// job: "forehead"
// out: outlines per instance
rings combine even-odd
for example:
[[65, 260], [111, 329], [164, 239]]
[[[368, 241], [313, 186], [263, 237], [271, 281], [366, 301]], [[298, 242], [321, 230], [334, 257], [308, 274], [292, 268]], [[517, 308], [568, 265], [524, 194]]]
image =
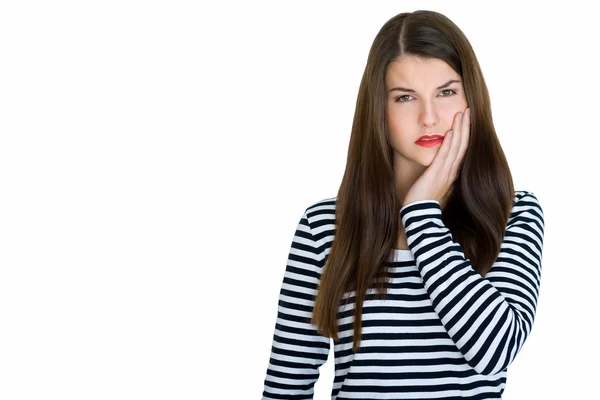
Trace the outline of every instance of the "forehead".
[[400, 84], [415, 89], [428, 89], [439, 85], [451, 79], [460, 79], [460, 77], [445, 61], [435, 58], [423, 58], [412, 56], [401, 56], [390, 63], [386, 71], [386, 83], [388, 87]]

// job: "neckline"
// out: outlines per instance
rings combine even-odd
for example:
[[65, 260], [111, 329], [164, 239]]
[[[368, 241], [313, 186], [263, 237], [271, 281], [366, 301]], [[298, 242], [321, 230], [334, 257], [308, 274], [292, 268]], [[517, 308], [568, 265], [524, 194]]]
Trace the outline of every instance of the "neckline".
[[393, 260], [396, 261], [410, 261], [414, 260], [414, 257], [411, 250], [409, 249], [395, 249], [394, 247], [393, 252]]

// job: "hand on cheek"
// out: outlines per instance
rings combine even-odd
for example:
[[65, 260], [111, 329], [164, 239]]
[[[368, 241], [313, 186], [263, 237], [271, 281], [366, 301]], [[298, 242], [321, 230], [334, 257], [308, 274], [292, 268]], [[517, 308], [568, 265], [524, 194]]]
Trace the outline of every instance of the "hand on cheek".
[[432, 163], [410, 188], [405, 198], [402, 207], [412, 202], [424, 200], [435, 200], [439, 202], [442, 208], [456, 178], [468, 146], [470, 134], [470, 108], [467, 107], [464, 113], [459, 112], [455, 116], [451, 132], [446, 135]]

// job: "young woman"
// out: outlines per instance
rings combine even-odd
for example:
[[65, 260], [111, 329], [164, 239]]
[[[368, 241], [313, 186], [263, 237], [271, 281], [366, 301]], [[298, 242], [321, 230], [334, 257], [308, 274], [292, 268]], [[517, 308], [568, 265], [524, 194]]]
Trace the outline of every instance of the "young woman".
[[505, 387], [507, 371], [532, 330], [540, 286], [544, 217], [539, 201], [531, 191], [514, 191], [511, 173], [493, 125], [488, 92], [475, 53], [461, 30], [448, 18], [431, 10], [399, 14], [385, 23], [373, 42], [360, 86], [345, 171], [337, 197], [321, 200], [306, 208], [295, 233], [280, 294], [273, 344], [262, 399], [312, 399], [319, 368], [327, 359], [332, 337], [335, 351], [335, 375], [331, 399], [500, 399]]

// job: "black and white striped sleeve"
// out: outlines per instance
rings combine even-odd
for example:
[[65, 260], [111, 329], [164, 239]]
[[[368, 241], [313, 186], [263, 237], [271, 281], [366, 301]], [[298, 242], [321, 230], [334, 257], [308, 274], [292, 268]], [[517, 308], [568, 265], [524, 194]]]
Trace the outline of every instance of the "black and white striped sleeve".
[[264, 384], [263, 399], [312, 399], [315, 384], [319, 376], [319, 367], [326, 362], [330, 347], [330, 338], [318, 334], [315, 326], [310, 323], [323, 261], [319, 247], [313, 235], [309, 221], [307, 208], [299, 222], [292, 243], [279, 296], [278, 309], [269, 363]]
[[524, 192], [514, 205], [506, 229], [499, 256], [484, 278], [472, 268], [471, 260], [465, 258], [459, 243], [453, 242], [451, 232], [442, 222], [442, 214], [439, 202], [432, 200], [415, 201], [402, 207], [400, 213], [409, 245], [435, 310], [448, 333], [471, 367], [477, 372], [484, 375], [496, 374], [507, 368], [519, 352], [532, 329], [540, 286], [544, 224], [543, 210], [535, 195], [530, 192]]

